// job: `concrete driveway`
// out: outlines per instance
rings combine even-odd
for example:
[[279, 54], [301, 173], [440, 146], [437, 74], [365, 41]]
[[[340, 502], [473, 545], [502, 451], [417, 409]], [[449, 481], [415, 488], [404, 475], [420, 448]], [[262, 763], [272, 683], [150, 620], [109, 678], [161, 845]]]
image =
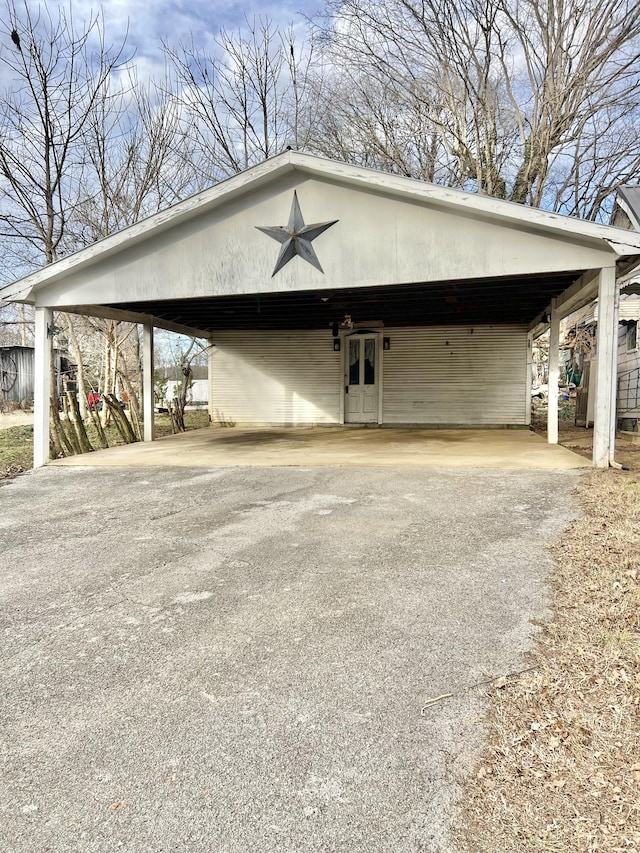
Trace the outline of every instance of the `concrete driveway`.
[[544, 438], [527, 429], [449, 429], [332, 427], [206, 428], [162, 438], [153, 442], [142, 442], [58, 460], [53, 464], [72, 467], [77, 465], [146, 467], [163, 466], [301, 466], [396, 466], [425, 467], [570, 469], [590, 467], [591, 461], [559, 445], [549, 445]]
[[[578, 472], [387, 468], [48, 468], [0, 486], [0, 598], [2, 602], [1, 701], [0, 850], [16, 853], [165, 853], [247, 853], [451, 851], [459, 786], [482, 748], [482, 691], [477, 682], [521, 668], [532, 630], [530, 619], [544, 615], [545, 576], [551, 566], [544, 544], [557, 537], [572, 513], [570, 494]], [[427, 701], [446, 693], [454, 695], [426, 708]]]

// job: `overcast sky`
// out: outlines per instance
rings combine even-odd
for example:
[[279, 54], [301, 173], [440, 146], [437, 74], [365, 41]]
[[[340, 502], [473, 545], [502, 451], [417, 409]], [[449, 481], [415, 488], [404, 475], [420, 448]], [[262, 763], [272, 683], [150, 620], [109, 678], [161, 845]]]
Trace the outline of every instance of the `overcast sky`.
[[[244, 3], [233, 0], [101, 0], [71, 0], [71, 5], [77, 25], [101, 8], [104, 15], [106, 35], [109, 41], [118, 42], [129, 28], [128, 42], [130, 47], [135, 47], [138, 60], [152, 62], [159, 57], [159, 45], [163, 39], [174, 45], [181, 40], [189, 41], [192, 32], [196, 46], [206, 47], [222, 27], [231, 30], [236, 30], [244, 25], [245, 18], [267, 17], [280, 26], [286, 27], [292, 24], [303, 29], [303, 20], [301, 12], [310, 16], [319, 8], [321, 0], [250, 0]], [[49, 6], [61, 5], [68, 9], [69, 0], [49, 0]]]

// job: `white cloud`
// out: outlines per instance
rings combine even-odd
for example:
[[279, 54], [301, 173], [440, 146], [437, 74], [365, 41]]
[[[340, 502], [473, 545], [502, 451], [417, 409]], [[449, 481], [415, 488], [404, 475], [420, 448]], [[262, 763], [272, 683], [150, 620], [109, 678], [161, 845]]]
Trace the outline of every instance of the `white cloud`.
[[[142, 71], [162, 63], [160, 45], [164, 39], [175, 46], [180, 40], [190, 40], [192, 35], [196, 47], [209, 47], [221, 28], [230, 30], [243, 29], [246, 19], [261, 16], [270, 18], [275, 24], [284, 27], [301, 24], [300, 0], [258, 0], [252, 4], [242, 3], [235, 0], [105, 0], [100, 4], [87, 0], [71, 0], [72, 12], [77, 25], [99, 12], [104, 16], [106, 36], [109, 43], [119, 43], [128, 31], [128, 45], [135, 50]], [[49, 0], [50, 7], [61, 6], [67, 9], [69, 0]]]

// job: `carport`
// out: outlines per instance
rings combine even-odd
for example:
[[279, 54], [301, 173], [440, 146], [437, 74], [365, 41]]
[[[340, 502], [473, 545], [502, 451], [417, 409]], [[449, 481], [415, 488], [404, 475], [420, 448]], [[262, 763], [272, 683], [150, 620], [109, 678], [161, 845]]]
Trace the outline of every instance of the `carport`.
[[560, 319], [597, 297], [599, 306], [593, 463], [605, 468], [613, 459], [615, 437], [616, 277], [639, 261], [640, 236], [623, 230], [576, 220], [477, 195], [289, 151], [80, 251], [0, 291], [2, 299], [28, 302], [36, 306], [35, 465], [46, 464], [49, 454], [48, 410], [53, 311], [60, 310], [139, 323], [144, 329], [144, 432], [147, 443], [153, 440], [153, 333], [161, 328], [210, 340], [211, 419], [238, 428], [324, 427], [348, 424], [445, 428], [528, 427], [530, 417], [531, 347], [536, 335], [550, 328], [548, 443], [557, 445], [558, 351]]

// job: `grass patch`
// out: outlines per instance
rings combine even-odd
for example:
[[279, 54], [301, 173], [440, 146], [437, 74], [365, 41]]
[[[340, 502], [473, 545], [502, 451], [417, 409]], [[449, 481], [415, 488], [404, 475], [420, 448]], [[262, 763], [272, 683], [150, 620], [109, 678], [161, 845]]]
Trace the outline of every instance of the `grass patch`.
[[[33, 425], [12, 427], [0, 430], [0, 479], [6, 479], [31, 469], [33, 465]], [[185, 412], [185, 424], [188, 430], [197, 429], [209, 426], [208, 412], [199, 410]], [[161, 437], [173, 434], [169, 415], [157, 414], [155, 420], [156, 437]], [[106, 429], [107, 437], [110, 447], [118, 446], [124, 444], [116, 427], [112, 425]], [[95, 428], [91, 422], [87, 422], [86, 429], [89, 440], [95, 449], [99, 449], [100, 445]], [[66, 425], [68, 430], [71, 425]]]
[[640, 533], [639, 475], [625, 472], [594, 470], [583, 476], [576, 492], [584, 513], [552, 550], [557, 565], [550, 579], [552, 619], [542, 627], [529, 660], [534, 669], [488, 692], [489, 748], [465, 791], [464, 829], [458, 849], [467, 853], [528, 853], [535, 850], [574, 853], [616, 853], [640, 848]]
[[33, 426], [16, 426], [0, 430], [0, 479], [11, 477], [33, 467]]
[[[204, 410], [185, 411], [185, 424], [187, 431], [203, 428], [209, 426], [209, 416], [208, 411]], [[157, 414], [155, 417], [155, 431], [156, 437], [161, 437], [172, 434], [171, 420], [168, 414]]]

